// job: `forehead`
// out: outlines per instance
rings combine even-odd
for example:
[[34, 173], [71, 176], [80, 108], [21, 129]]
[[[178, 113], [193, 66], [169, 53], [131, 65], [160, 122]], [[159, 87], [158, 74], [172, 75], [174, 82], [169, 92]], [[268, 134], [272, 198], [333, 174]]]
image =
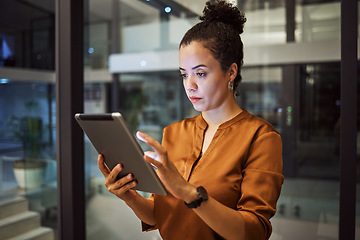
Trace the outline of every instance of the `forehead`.
[[181, 46], [179, 52], [179, 58], [180, 68], [185, 68], [183, 69], [191, 68], [198, 65], [205, 65], [209, 67], [210, 67], [214, 65], [219, 62], [213, 57], [213, 55], [209, 49], [203, 46], [203, 44], [199, 42], [191, 42], [190, 44]]

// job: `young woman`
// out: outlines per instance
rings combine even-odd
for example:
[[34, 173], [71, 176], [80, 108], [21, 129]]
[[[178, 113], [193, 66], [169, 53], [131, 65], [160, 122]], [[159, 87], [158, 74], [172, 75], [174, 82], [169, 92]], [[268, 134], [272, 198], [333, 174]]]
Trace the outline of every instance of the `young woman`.
[[282, 168], [282, 146], [280, 136], [270, 124], [240, 108], [235, 100], [236, 88], [241, 79], [240, 70], [243, 60], [243, 45], [240, 38], [246, 20], [243, 14], [235, 7], [224, 1], [219, 1], [214, 4], [208, 2], [200, 22], [187, 32], [180, 44], [179, 56], [180, 70], [185, 91], [194, 108], [202, 114], [174, 123], [164, 129], [162, 145], [146, 134], [138, 132], [137, 137], [153, 148], [154, 152], [145, 153], [144, 159], [157, 167], [157, 174], [169, 192], [168, 196], [153, 195], [147, 200], [132, 189], [137, 184], [131, 174], [119, 180], [115, 178], [121, 171], [120, 164], [111, 171], [107, 168], [101, 155], [98, 160], [99, 168], [106, 178], [105, 184], [109, 191], [125, 201], [143, 223], [143, 230], [158, 229], [164, 239], [268, 239], [271, 234], [271, 225], [269, 219], [275, 214], [277, 202], [283, 181]]

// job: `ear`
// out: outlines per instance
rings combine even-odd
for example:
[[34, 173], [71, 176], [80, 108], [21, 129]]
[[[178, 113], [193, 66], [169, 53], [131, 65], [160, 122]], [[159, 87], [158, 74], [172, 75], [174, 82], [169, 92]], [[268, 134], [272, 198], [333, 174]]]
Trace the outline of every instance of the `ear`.
[[236, 78], [238, 71], [238, 67], [236, 63], [232, 63], [230, 67], [229, 66], [228, 75], [230, 80], [232, 81]]

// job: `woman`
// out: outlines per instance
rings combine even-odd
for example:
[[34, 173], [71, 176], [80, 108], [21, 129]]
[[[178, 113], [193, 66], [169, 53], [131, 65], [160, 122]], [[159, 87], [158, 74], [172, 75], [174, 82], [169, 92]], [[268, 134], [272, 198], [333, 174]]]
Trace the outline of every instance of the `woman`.
[[198, 116], [174, 123], [164, 129], [162, 145], [144, 133], [138, 132], [137, 137], [153, 148], [154, 152], [145, 153], [144, 159], [157, 167], [157, 174], [169, 192], [168, 196], [153, 195], [147, 200], [132, 189], [137, 184], [131, 174], [119, 180], [115, 178], [121, 171], [121, 164], [110, 171], [106, 166], [100, 154], [98, 161], [99, 168], [106, 178], [105, 184], [109, 191], [125, 201], [143, 223], [143, 230], [158, 229], [163, 239], [268, 239], [271, 234], [271, 225], [269, 219], [274, 215], [283, 180], [281, 138], [270, 124], [240, 108], [234, 97], [235, 90], [241, 79], [240, 74], [243, 58], [243, 47], [240, 37], [246, 20], [243, 14], [235, 7], [224, 1], [219, 1], [213, 5], [208, 2], [200, 22], [187, 32], [180, 44], [179, 56], [180, 70], [185, 91], [194, 108], [202, 113]]

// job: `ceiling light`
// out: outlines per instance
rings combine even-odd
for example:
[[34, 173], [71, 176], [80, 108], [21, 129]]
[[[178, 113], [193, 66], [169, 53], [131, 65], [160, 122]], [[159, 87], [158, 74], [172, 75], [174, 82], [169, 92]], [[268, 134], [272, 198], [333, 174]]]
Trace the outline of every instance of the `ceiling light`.
[[170, 13], [172, 9], [170, 8], [172, 7], [165, 7], [165, 11], [166, 13]]
[[0, 79], [0, 84], [6, 84], [10, 81], [8, 79], [2, 78], [4, 79]]

